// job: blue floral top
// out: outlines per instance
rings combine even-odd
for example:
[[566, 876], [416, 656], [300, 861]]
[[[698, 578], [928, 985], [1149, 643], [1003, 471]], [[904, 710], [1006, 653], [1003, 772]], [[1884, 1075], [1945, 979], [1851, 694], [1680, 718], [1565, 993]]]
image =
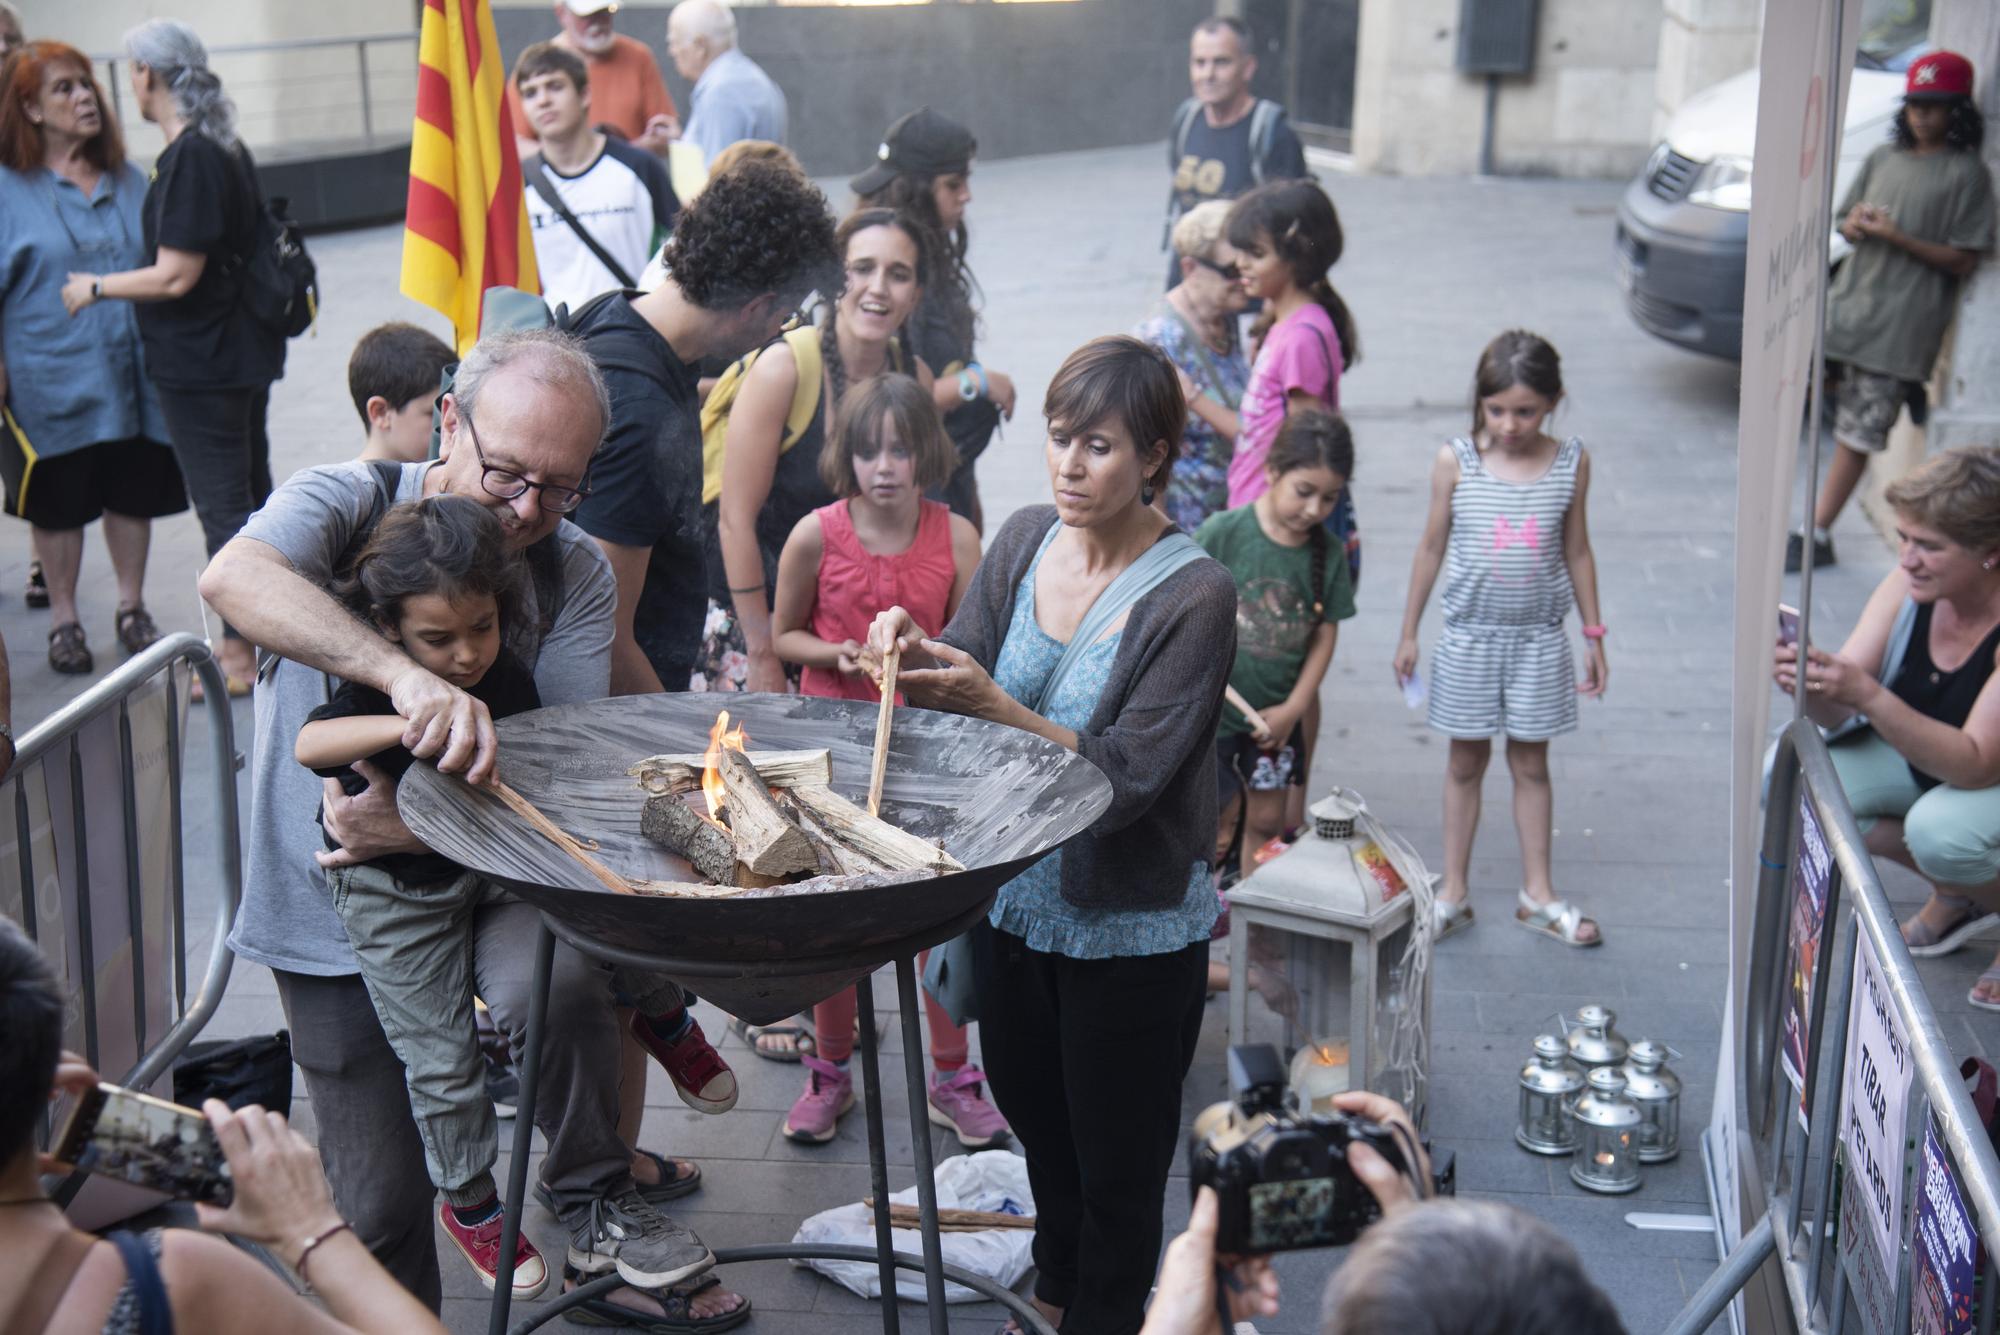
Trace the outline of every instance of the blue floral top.
[[[1195, 862], [1181, 904], [1169, 909], [1085, 909], [1071, 903], [1061, 895], [1061, 850], [1046, 855], [1000, 889], [988, 920], [994, 928], [1022, 937], [1030, 948], [1079, 960], [1168, 953], [1208, 939], [1218, 915], [1218, 903], [1207, 863]], [[995, 665], [994, 680], [1011, 698], [1033, 707], [1067, 646], [1042, 630], [1036, 622], [1034, 584], [1046, 544], [1030, 565], [1016, 594], [1012, 619]], [[1108, 677], [1121, 635], [1112, 633], [1088, 649], [1043, 713], [1051, 721], [1076, 730], [1087, 725]]]
[[[1214, 428], [1190, 411], [1185, 426], [1181, 454], [1174, 462], [1165, 500], [1166, 513], [1185, 531], [1193, 533], [1210, 515], [1229, 508], [1227, 469], [1234, 452], [1234, 443], [1223, 439]], [[1203, 393], [1233, 409], [1240, 405], [1251, 371], [1240, 346], [1219, 354], [1200, 340], [1163, 297], [1156, 312], [1134, 329], [1135, 336], [1159, 348]]]

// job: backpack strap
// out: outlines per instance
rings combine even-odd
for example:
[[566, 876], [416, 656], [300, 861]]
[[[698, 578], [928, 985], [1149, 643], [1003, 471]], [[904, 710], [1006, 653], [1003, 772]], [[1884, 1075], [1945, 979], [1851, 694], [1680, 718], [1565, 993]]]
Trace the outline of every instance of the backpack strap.
[[[786, 418], [780, 453], [790, 450], [809, 428], [826, 388], [824, 384], [824, 366], [819, 329], [812, 325], [802, 325], [783, 334], [784, 342], [791, 352], [798, 370], [798, 376]], [[897, 345], [891, 342], [892, 359]]]
[[1201, 104], [1197, 98], [1189, 97], [1180, 104], [1175, 113], [1169, 144], [1169, 192], [1162, 238], [1162, 249], [1171, 249], [1171, 230], [1180, 215], [1178, 204], [1178, 193], [1173, 186], [1173, 173], [1177, 172], [1196, 116], [1201, 113]]
[[[1045, 715], [1060, 687], [1088, 650], [1104, 637], [1112, 625], [1138, 602], [1184, 566], [1207, 556], [1206, 551], [1185, 533], [1174, 531], [1165, 535], [1109, 583], [1085, 615], [1041, 691], [1034, 708], [1036, 713]], [[1058, 520], [1043, 539], [1042, 552], [1046, 550], [1061, 527]]]
[[77, 1272], [97, 1238], [67, 1225], [63, 1232], [45, 1252], [10, 1319], [7, 1329], [25, 1335], [41, 1335], [66, 1293]]
[[1259, 186], [1266, 182], [1265, 160], [1268, 156], [1282, 108], [1274, 101], [1259, 98], [1255, 103], [1251, 115], [1248, 143], [1253, 181]]
[[159, 1240], [157, 1232], [149, 1235], [152, 1240], [121, 1229], [106, 1236], [119, 1251], [127, 1273], [127, 1282], [136, 1297], [138, 1306], [138, 1335], [173, 1335], [174, 1325], [171, 1308], [153, 1249]]

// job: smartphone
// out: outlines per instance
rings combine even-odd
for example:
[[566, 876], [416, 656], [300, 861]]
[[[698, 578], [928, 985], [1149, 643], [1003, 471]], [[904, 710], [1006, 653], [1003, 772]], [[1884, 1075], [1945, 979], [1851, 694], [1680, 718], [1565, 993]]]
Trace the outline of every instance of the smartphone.
[[1797, 608], [1780, 603], [1777, 610], [1777, 627], [1779, 644], [1794, 645], [1798, 644], [1800, 625], [1800, 614]]
[[209, 1122], [198, 1111], [107, 1083], [101, 1083], [78, 1098], [50, 1152], [58, 1162], [92, 1174], [117, 1179], [180, 1199], [228, 1207], [234, 1196], [230, 1171]]

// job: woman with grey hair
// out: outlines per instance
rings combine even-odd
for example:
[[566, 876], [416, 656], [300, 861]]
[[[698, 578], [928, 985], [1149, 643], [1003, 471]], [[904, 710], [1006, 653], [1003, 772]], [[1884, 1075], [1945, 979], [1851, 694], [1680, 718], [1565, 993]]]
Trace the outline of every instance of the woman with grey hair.
[[[235, 110], [194, 31], [179, 22], [154, 19], [126, 33], [132, 90], [143, 117], [159, 126], [166, 141], [143, 207], [144, 246], [151, 263], [121, 273], [71, 273], [61, 296], [72, 315], [106, 298], [135, 302], [147, 363], [211, 558], [271, 492], [266, 415], [270, 384], [283, 373], [284, 347], [244, 304], [242, 272], [255, 237], [261, 201], [253, 163], [236, 136]], [[227, 625], [219, 655], [231, 695], [247, 694], [254, 676], [253, 649]]]
[[1238, 409], [1251, 372], [1236, 324], [1249, 299], [1242, 285], [1235, 252], [1224, 234], [1229, 204], [1214, 199], [1195, 207], [1179, 219], [1170, 233], [1180, 280], [1132, 332], [1165, 353], [1177, 368], [1189, 411], [1183, 442], [1160, 501], [1166, 514], [1190, 534], [1212, 515], [1228, 507], [1227, 471], [1240, 427]]

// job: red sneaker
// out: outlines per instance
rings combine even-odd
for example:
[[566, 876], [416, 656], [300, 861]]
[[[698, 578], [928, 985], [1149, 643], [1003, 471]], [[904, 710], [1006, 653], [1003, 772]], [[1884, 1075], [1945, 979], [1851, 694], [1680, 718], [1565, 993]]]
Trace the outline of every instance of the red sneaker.
[[702, 1113], [723, 1114], [736, 1106], [739, 1090], [733, 1071], [706, 1038], [698, 1022], [690, 1019], [688, 1031], [678, 1040], [671, 1043], [659, 1037], [644, 1016], [635, 1011], [630, 1020], [630, 1031], [670, 1076], [682, 1101]]
[[[489, 1291], [497, 1286], [503, 1216], [497, 1213], [482, 1225], [468, 1226], [460, 1223], [449, 1202], [439, 1202], [438, 1220], [452, 1242], [473, 1267]], [[540, 1295], [548, 1285], [549, 1275], [545, 1262], [523, 1231], [518, 1237], [511, 1288], [514, 1301], [530, 1300]]]

